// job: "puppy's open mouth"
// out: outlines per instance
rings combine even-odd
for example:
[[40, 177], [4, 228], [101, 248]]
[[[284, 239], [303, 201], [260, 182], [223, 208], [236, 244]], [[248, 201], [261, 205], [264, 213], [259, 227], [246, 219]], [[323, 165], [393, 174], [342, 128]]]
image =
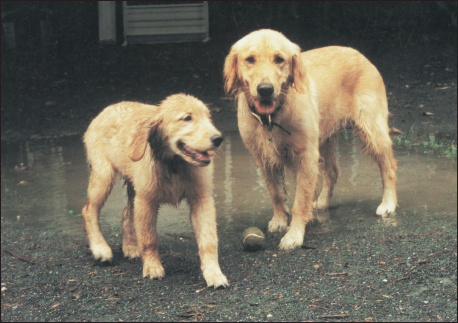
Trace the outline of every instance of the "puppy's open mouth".
[[260, 100], [255, 100], [255, 107], [258, 113], [261, 114], [272, 114], [274, 111], [276, 107], [276, 101], [272, 100], [272, 101], [263, 100], [259, 101]]
[[199, 166], [205, 166], [209, 164], [211, 160], [211, 157], [215, 155], [217, 151], [213, 150], [209, 150], [204, 152], [196, 150], [188, 146], [182, 142], [178, 142], [177, 146], [182, 153], [183, 155], [182, 157], [188, 162], [192, 164], [195, 164]]

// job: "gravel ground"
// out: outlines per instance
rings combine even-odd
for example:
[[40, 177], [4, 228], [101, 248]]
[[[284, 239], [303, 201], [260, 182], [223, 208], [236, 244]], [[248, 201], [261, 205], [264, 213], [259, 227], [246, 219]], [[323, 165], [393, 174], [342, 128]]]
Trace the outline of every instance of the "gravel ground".
[[167, 276], [161, 281], [143, 279], [141, 261], [123, 259], [120, 239], [107, 230], [103, 233], [114, 250], [115, 257], [112, 265], [107, 266], [93, 261], [84, 235], [73, 237], [23, 228], [18, 223], [2, 221], [2, 321], [182, 321], [194, 320], [217, 321], [324, 321], [337, 319], [344, 321], [457, 321], [457, 232], [456, 219], [436, 217], [419, 219], [406, 229], [378, 225], [367, 228], [364, 223], [353, 223], [341, 231], [315, 230], [306, 236], [304, 248], [283, 252], [277, 250], [280, 234], [268, 234], [265, 249], [257, 252], [244, 252], [240, 242], [240, 232], [219, 231], [220, 249], [220, 264], [231, 285], [225, 289], [207, 288], [200, 271], [195, 238], [168, 236], [161, 239], [160, 252]]

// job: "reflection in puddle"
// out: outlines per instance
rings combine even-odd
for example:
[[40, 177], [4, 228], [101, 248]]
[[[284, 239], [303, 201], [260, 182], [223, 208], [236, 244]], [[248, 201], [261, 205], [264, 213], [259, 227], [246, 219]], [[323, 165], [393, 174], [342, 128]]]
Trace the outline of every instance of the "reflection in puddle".
[[[382, 186], [378, 168], [362, 155], [357, 140], [351, 134], [344, 132], [339, 138], [337, 157], [340, 173], [329, 210], [316, 213], [316, 225], [311, 226], [310, 231], [345, 230], [345, 226], [360, 225], [369, 227], [376, 223], [392, 226], [404, 226], [419, 217], [456, 217], [457, 203], [457, 167], [456, 160], [424, 155], [408, 155], [402, 151], [396, 151], [395, 155], [398, 160], [398, 215], [387, 219], [375, 217], [375, 211], [382, 198]], [[3, 221], [15, 221], [20, 225], [37, 227], [44, 231], [61, 231], [71, 234], [82, 234], [81, 209], [84, 205], [89, 173], [85, 158], [84, 148], [80, 137], [75, 136], [65, 138], [2, 144], [2, 159], [1, 210]], [[248, 226], [257, 226], [264, 230], [272, 215], [272, 203], [263, 178], [252, 157], [243, 145], [238, 132], [224, 133], [225, 139], [215, 159], [214, 193], [220, 229], [241, 232]], [[159, 234], [169, 233], [190, 234], [192, 230], [189, 221], [189, 207], [182, 202], [178, 208], [164, 206], [159, 210], [158, 228]], [[100, 220], [102, 228], [109, 226], [114, 233], [120, 233], [121, 213], [126, 202], [125, 191], [122, 180], [117, 180], [112, 192], [101, 212]], [[286, 180], [289, 207], [294, 199], [294, 178], [287, 173]]]

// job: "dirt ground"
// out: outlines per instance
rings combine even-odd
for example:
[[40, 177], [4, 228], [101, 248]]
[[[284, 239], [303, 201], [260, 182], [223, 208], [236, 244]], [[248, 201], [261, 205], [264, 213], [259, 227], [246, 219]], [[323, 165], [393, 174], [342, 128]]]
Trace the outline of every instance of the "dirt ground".
[[[408, 227], [401, 228], [379, 225], [372, 227], [357, 225], [341, 232], [318, 232], [306, 235], [304, 248], [281, 253], [277, 247], [282, 235], [268, 234], [266, 248], [256, 253], [245, 252], [240, 243], [239, 232], [219, 230], [220, 263], [231, 284], [227, 289], [206, 288], [199, 266], [195, 238], [168, 236], [161, 239], [160, 250], [167, 276], [161, 281], [142, 279], [141, 260], [128, 261], [122, 257], [121, 237], [104, 232], [115, 253], [113, 264], [105, 265], [93, 261], [84, 235], [77, 236], [59, 235], [22, 226], [18, 223], [4, 220], [2, 215], [1, 240], [2, 302], [1, 321], [347, 321], [457, 321], [457, 232], [456, 219], [433, 217], [420, 218]], [[157, 103], [170, 94], [182, 92], [194, 95], [210, 105], [216, 126], [223, 131], [237, 128], [234, 104], [223, 92], [222, 67], [231, 43], [223, 39], [216, 39], [205, 44], [198, 43], [86, 48], [63, 70], [56, 70], [52, 63], [35, 56], [13, 56], [2, 52], [1, 140], [9, 142], [84, 133], [91, 120], [107, 105], [123, 100]], [[457, 59], [456, 42], [438, 44], [428, 38], [416, 46], [362, 51], [378, 68], [385, 80], [391, 114], [390, 125], [420, 140], [426, 134], [434, 133], [456, 144], [457, 102]], [[301, 43], [303, 49], [313, 48]]]

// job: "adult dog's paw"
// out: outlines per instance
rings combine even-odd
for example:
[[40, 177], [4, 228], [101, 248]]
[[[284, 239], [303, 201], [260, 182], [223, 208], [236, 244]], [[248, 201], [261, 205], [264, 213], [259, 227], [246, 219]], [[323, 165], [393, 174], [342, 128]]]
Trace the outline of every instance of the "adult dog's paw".
[[137, 246], [127, 245], [123, 244], [122, 248], [124, 256], [124, 257], [132, 259], [135, 258], [141, 257], [141, 252], [139, 247]]
[[329, 204], [329, 198], [327, 195], [325, 196], [320, 195], [318, 199], [315, 201], [314, 201], [312, 205], [314, 209], [320, 210], [324, 210], [328, 208]]
[[293, 249], [299, 247], [303, 244], [304, 234], [299, 230], [294, 230], [294, 229], [290, 227], [289, 230], [281, 240], [279, 247], [280, 250], [286, 250]]
[[282, 232], [287, 230], [287, 220], [283, 218], [277, 217], [274, 216], [269, 222], [268, 227], [268, 232]]

